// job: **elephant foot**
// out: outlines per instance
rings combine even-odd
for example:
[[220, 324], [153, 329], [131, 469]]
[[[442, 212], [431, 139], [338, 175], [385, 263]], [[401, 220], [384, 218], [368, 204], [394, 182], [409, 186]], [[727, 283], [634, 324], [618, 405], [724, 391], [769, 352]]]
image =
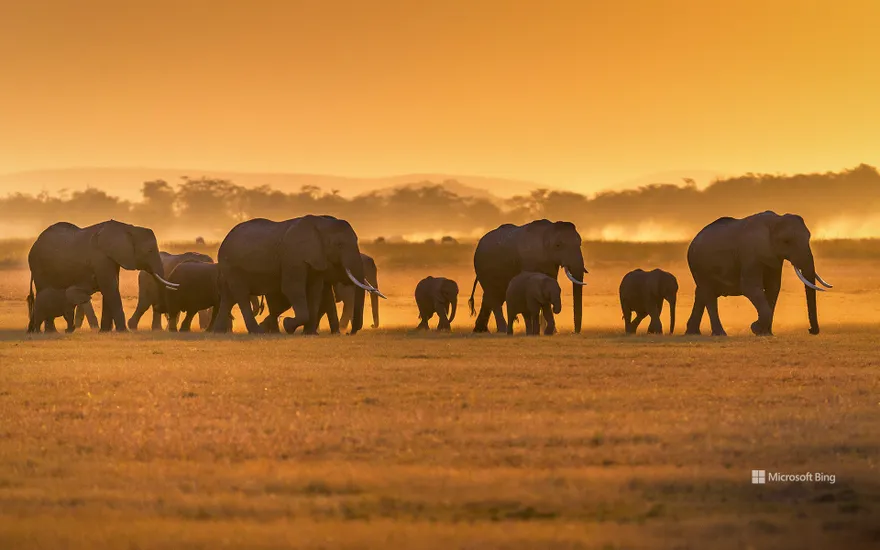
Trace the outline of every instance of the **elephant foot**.
[[700, 336], [701, 332], [699, 328], [692, 328], [688, 327], [685, 332], [684, 334], [688, 336]]
[[475, 327], [473, 330], [474, 333], [487, 333], [488, 331], [488, 327]]
[[137, 330], [137, 323], [132, 320], [134, 319], [130, 319], [127, 324], [128, 324], [128, 328], [131, 330]]
[[751, 324], [751, 330], [755, 336], [772, 336], [772, 331], [768, 328], [764, 327], [759, 321], [756, 321]]
[[375, 329], [378, 328], [378, 325], [374, 324], [371, 324], [371, 328]]
[[812, 335], [817, 335], [820, 333], [820, 329], [817, 327], [812, 327], [809, 329], [809, 333]]
[[723, 329], [717, 332], [713, 331], [712, 333], [712, 336], [721, 337], [726, 337], [728, 336], [726, 332]]

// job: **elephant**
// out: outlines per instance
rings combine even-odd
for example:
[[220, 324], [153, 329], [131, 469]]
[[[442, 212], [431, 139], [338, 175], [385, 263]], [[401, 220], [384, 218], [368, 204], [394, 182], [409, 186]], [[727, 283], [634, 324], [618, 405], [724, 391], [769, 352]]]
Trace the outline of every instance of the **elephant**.
[[[726, 336], [719, 317], [717, 301], [719, 296], [746, 296], [757, 310], [758, 318], [750, 327], [755, 335], [771, 335], [773, 318], [780, 288], [783, 264], [786, 259], [791, 263], [797, 276], [805, 287], [810, 334], [820, 334], [815, 293], [833, 287], [817, 274], [810, 244], [811, 234], [802, 217], [794, 214], [780, 215], [770, 210], [743, 218], [722, 217], [703, 228], [690, 243], [687, 254], [688, 264], [696, 285], [694, 306], [687, 324], [686, 334], [699, 335], [704, 310], [708, 310], [713, 335]], [[816, 285], [817, 280], [825, 289]]]
[[553, 335], [556, 331], [556, 327], [554, 315], [561, 313], [561, 288], [556, 279], [543, 273], [535, 272], [522, 272], [514, 277], [508, 286], [505, 296], [507, 308], [507, 335], [513, 335], [513, 325], [517, 315], [522, 314], [528, 335], [538, 335], [540, 331], [540, 319], [542, 314], [546, 324], [544, 335]]
[[[333, 290], [336, 303], [343, 302], [342, 316], [339, 320], [341, 330], [346, 330], [350, 324], [355, 296], [355, 287], [352, 285], [346, 285], [340, 282], [333, 284]], [[364, 272], [364, 279], [366, 283], [374, 287], [378, 287], [377, 274], [377, 268], [373, 258], [365, 254], [361, 253]], [[370, 297], [373, 322], [371, 328], [379, 328], [379, 298], [377, 294], [371, 293]]]
[[414, 296], [417, 304], [421, 321], [417, 328], [423, 330], [429, 330], [428, 322], [435, 313], [439, 316], [437, 330], [444, 331], [451, 330], [451, 323], [456, 316], [459, 287], [455, 281], [448, 278], [428, 276], [420, 281], [416, 287]]
[[497, 332], [502, 333], [507, 332], [507, 324], [504, 319], [502, 307], [510, 281], [522, 271], [539, 272], [556, 279], [560, 266], [573, 286], [574, 331], [580, 333], [582, 318], [582, 287], [586, 284], [582, 277], [588, 272], [584, 265], [581, 247], [581, 238], [573, 223], [562, 221], [552, 222], [542, 218], [521, 226], [504, 224], [484, 235], [478, 243], [474, 256], [475, 278], [470, 298], [468, 302], [471, 315], [475, 315], [474, 294], [478, 282], [483, 290], [483, 299], [473, 332], [487, 332], [490, 314], [494, 314]]
[[[176, 285], [164, 279], [164, 270], [159, 254], [156, 238], [152, 229], [126, 224], [113, 219], [83, 228], [67, 222], [61, 222], [51, 225], [39, 235], [29, 252], [28, 263], [37, 294], [45, 288], [67, 288], [75, 285], [87, 292], [101, 292], [103, 301], [100, 331], [110, 331], [115, 327], [117, 331], [126, 331], [125, 317], [119, 290], [119, 268], [145, 271], [160, 283], [161, 305], [164, 309], [166, 289], [176, 290]], [[53, 320], [46, 320], [47, 330], [54, 329]]]
[[[641, 269], [636, 269], [628, 273], [623, 277], [619, 289], [620, 302], [624, 320], [626, 334], [635, 334], [639, 325], [646, 316], [650, 316], [650, 322], [647, 333], [652, 334], [662, 334], [662, 323], [660, 317], [665, 299], [669, 303], [670, 313], [670, 323], [669, 334], [673, 334], [675, 329], [676, 300], [679, 287], [676, 277], [672, 274], [659, 269], [654, 269], [647, 272]], [[636, 315], [635, 319], [631, 318], [634, 311]]]
[[35, 295], [32, 287], [27, 297], [28, 310], [29, 314], [28, 332], [39, 332], [42, 325], [46, 324], [47, 332], [55, 332], [54, 323], [47, 323], [48, 320], [53, 320], [58, 317], [63, 317], [67, 323], [66, 333], [72, 333], [75, 329], [75, 312], [76, 306], [89, 301], [90, 297], [89, 291], [75, 285], [66, 289], [52, 288], [44, 288]]
[[[138, 275], [138, 302], [134, 312], [128, 321], [128, 328], [135, 331], [143, 315], [151, 308], [153, 309], [151, 329], [156, 330], [162, 330], [162, 313], [158, 311], [160, 295], [160, 288], [155, 279], [142, 270]], [[185, 252], [177, 255], [160, 250], [159, 254], [165, 274], [169, 274], [179, 265], [186, 262], [209, 263], [214, 263], [214, 259], [207, 255], [195, 252]], [[203, 328], [208, 325], [206, 320], [210, 318], [211, 312], [205, 312], [206, 316], [199, 312], [200, 324]]]
[[206, 310], [212, 312], [208, 323], [201, 325], [204, 331], [212, 330], [220, 300], [219, 279], [220, 268], [216, 263], [196, 262], [184, 262], [177, 265], [167, 277], [170, 281], [179, 285], [177, 292], [168, 297], [167, 309], [168, 321], [168, 331], [177, 332], [177, 321], [180, 313], [185, 312], [185, 316], [180, 328], [181, 333], [190, 331], [192, 321], [196, 314]]
[[[220, 308], [214, 324], [214, 332], [226, 332], [233, 304], [239, 306], [249, 333], [278, 332], [278, 316], [292, 306], [295, 316], [284, 320], [285, 332], [292, 333], [302, 326], [304, 334], [316, 334], [321, 309], [331, 310], [331, 332], [339, 332], [332, 285], [341, 282], [356, 286], [350, 334], [355, 334], [362, 328], [364, 291], [386, 298], [379, 290], [364, 281], [364, 268], [356, 234], [348, 222], [331, 216], [307, 215], [279, 222], [258, 218], [239, 223], [225, 236], [218, 253], [221, 295]], [[263, 324], [258, 324], [248, 305], [250, 295], [265, 295], [269, 313]]]

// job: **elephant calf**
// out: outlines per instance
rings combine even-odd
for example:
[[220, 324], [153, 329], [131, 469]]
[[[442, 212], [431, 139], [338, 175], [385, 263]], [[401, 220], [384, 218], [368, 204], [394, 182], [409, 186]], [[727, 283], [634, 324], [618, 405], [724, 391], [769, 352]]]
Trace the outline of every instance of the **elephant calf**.
[[218, 282], [219, 272], [218, 263], [186, 262], [178, 265], [168, 276], [168, 280], [179, 285], [177, 291], [169, 293], [167, 299], [168, 331], [177, 332], [177, 322], [180, 312], [186, 312], [185, 318], [180, 326], [180, 331], [190, 331], [192, 320], [198, 312], [213, 307], [210, 323], [204, 330], [211, 330], [216, 319], [220, 298]]
[[419, 311], [420, 322], [418, 329], [429, 330], [428, 322], [436, 312], [439, 318], [437, 330], [450, 330], [457, 311], [458, 286], [455, 281], [447, 278], [429, 276], [419, 282], [415, 290], [415, 298]]
[[58, 317], [63, 317], [67, 323], [66, 333], [72, 333], [75, 329], [75, 311], [77, 306], [90, 301], [90, 294], [85, 290], [74, 285], [66, 289], [46, 288], [40, 290], [35, 297], [32, 290], [27, 297], [29, 315], [28, 332], [40, 332], [42, 326], [45, 322], [47, 332], [55, 332], [53, 320]]
[[526, 334], [533, 335], [538, 335], [540, 331], [540, 317], [542, 313], [546, 322], [545, 335], [553, 335], [556, 331], [554, 314], [561, 313], [561, 288], [555, 279], [542, 273], [532, 272], [522, 272], [514, 277], [509, 283], [506, 293], [507, 315], [508, 321], [507, 334], [512, 335], [514, 319], [522, 313], [526, 328]]
[[[637, 269], [628, 273], [623, 277], [619, 289], [620, 301], [627, 334], [634, 334], [642, 320], [647, 316], [651, 318], [647, 333], [652, 334], [662, 334], [662, 324], [660, 318], [664, 300], [668, 301], [670, 308], [670, 334], [674, 333], [676, 300], [678, 289], [678, 284], [674, 275], [665, 271], [657, 269], [647, 272], [641, 269]], [[637, 316], [632, 320], [632, 312]]]

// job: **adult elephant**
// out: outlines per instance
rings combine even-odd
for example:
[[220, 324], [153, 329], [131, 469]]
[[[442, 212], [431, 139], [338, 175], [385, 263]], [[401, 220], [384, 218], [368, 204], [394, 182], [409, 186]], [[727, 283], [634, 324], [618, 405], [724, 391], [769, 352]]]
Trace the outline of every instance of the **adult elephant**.
[[816, 291], [825, 291], [816, 282], [827, 288], [833, 288], [817, 274], [810, 244], [811, 235], [802, 217], [791, 214], [779, 215], [771, 210], [740, 219], [723, 217], [706, 226], [695, 236], [688, 249], [688, 263], [696, 285], [694, 306], [687, 324], [687, 334], [700, 334], [700, 326], [704, 310], [708, 310], [713, 335], [726, 336], [718, 312], [717, 300], [719, 296], [746, 296], [757, 310], [758, 318], [750, 327], [755, 335], [772, 335], [772, 322], [780, 288], [783, 263], [786, 259], [791, 263], [798, 277], [805, 287], [810, 334], [819, 334], [816, 298]]
[[350, 334], [355, 334], [362, 328], [364, 291], [382, 295], [377, 289], [364, 282], [364, 269], [356, 234], [348, 222], [331, 216], [309, 215], [280, 222], [260, 218], [242, 222], [232, 229], [222, 242], [218, 254], [221, 285], [220, 309], [215, 322], [214, 332], [227, 332], [232, 306], [238, 304], [249, 333], [262, 333], [271, 323], [260, 326], [248, 306], [250, 295], [265, 295], [269, 309], [268, 321], [274, 321], [276, 331], [278, 315], [293, 306], [295, 317], [285, 320], [285, 328], [290, 334], [301, 326], [306, 334], [316, 334], [320, 309], [329, 306], [338, 331], [332, 288], [333, 283], [348, 281], [356, 287]]
[[105, 331], [113, 330], [114, 324], [117, 331], [126, 331], [124, 313], [118, 283], [120, 268], [145, 271], [162, 284], [160, 288], [163, 295], [166, 288], [175, 289], [176, 285], [164, 279], [164, 269], [159, 255], [156, 237], [151, 229], [111, 220], [83, 228], [66, 222], [59, 222], [49, 227], [40, 234], [29, 252], [28, 262], [37, 293], [44, 288], [65, 288], [76, 286], [92, 292], [101, 292], [103, 299], [102, 313], [100, 330]]
[[[336, 303], [341, 302], [343, 305], [342, 314], [339, 320], [341, 330], [347, 330], [352, 318], [355, 299], [355, 286], [350, 284], [347, 285], [342, 282], [338, 282], [333, 285], [334, 296]], [[361, 253], [364, 273], [364, 280], [368, 285], [378, 288], [377, 269], [374, 259], [366, 254]], [[370, 297], [373, 322], [371, 328], [379, 328], [379, 296], [371, 292]]]
[[[128, 322], [128, 329], [137, 330], [140, 319], [152, 307], [152, 320], [151, 329], [156, 330], [162, 330], [162, 313], [160, 309], [161, 287], [154, 278], [146, 272], [141, 271], [138, 276], [138, 300], [136, 308]], [[159, 255], [165, 274], [170, 274], [179, 265], [183, 263], [214, 263], [213, 257], [195, 252], [185, 252], [177, 255], [160, 250]], [[209, 320], [211, 314], [208, 310], [207, 319]], [[200, 325], [203, 319], [200, 311]], [[202, 324], [204, 328], [208, 324]]]
[[508, 285], [512, 279], [522, 271], [540, 272], [556, 279], [560, 266], [572, 283], [573, 295], [574, 328], [576, 333], [580, 333], [582, 320], [582, 296], [583, 276], [588, 272], [584, 266], [581, 248], [582, 240], [573, 223], [562, 221], [552, 222], [546, 219], [540, 219], [521, 226], [506, 223], [489, 232], [480, 239], [474, 255], [474, 265], [476, 276], [468, 304], [472, 315], [475, 313], [474, 294], [478, 281], [483, 289], [483, 297], [479, 314], [476, 320], [474, 332], [487, 332], [490, 314], [494, 314], [497, 332], [502, 333], [508, 332], [502, 309]]

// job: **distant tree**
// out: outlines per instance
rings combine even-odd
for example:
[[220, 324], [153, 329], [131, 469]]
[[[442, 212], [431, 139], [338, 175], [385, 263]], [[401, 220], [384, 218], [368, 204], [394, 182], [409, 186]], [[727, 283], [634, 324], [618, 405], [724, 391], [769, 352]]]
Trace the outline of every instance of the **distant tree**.
[[458, 244], [458, 241], [454, 238], [452, 236], [446, 235], [447, 236], [443, 236], [441, 240], [441, 244]]

